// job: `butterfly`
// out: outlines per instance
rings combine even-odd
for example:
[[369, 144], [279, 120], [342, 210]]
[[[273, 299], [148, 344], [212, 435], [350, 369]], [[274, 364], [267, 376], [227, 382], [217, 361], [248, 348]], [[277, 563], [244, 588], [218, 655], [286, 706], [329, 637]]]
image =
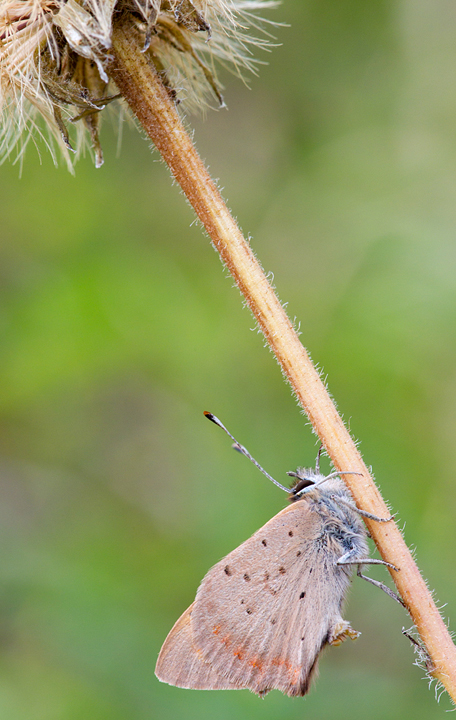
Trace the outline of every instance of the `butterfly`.
[[368, 557], [367, 533], [360, 514], [382, 522], [392, 520], [378, 518], [358, 509], [337, 472], [324, 476], [319, 471], [320, 449], [315, 470], [300, 468], [294, 473], [295, 483], [291, 490], [277, 483], [235, 439], [213, 414], [204, 413], [234, 440], [234, 447], [248, 457], [276, 484], [289, 493], [290, 505], [276, 515], [252, 536], [215, 565], [202, 580], [194, 601], [177, 621], [165, 641], [159, 655], [155, 672], [159, 680], [178, 687], [196, 689], [248, 689], [262, 697], [275, 688], [290, 696], [302, 696], [306, 694], [316, 673], [319, 654], [326, 645], [337, 645], [349, 638], [356, 639], [359, 635], [341, 615], [343, 602], [355, 567], [358, 575], [379, 587], [402, 604], [401, 600], [385, 584], [362, 575], [361, 565], [380, 564], [399, 570], [389, 563]]

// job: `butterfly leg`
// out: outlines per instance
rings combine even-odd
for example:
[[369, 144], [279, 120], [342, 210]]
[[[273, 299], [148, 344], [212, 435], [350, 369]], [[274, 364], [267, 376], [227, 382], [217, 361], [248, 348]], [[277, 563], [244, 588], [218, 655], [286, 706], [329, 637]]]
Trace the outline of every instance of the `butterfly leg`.
[[377, 516], [366, 511], [360, 509], [354, 504], [337, 495], [334, 494], [330, 496], [334, 501], [340, 504], [344, 505], [352, 510], [361, 516], [378, 522], [391, 522], [394, 518], [394, 514], [388, 518], [381, 518]]
[[381, 589], [393, 599], [395, 600], [405, 608], [405, 604], [398, 594], [394, 593], [390, 588], [383, 583], [367, 576], [363, 575], [361, 572], [361, 567], [362, 566], [358, 565], [357, 572], [357, 576], [369, 582], [377, 587]]
[[435, 667], [433, 662], [426, 648], [422, 643], [417, 641], [409, 632], [402, 628], [402, 632], [411, 642], [418, 657], [416, 664], [418, 664], [420, 668], [424, 665], [428, 674], [435, 672]]
[[405, 605], [401, 598], [395, 593], [385, 584], [370, 577], [366, 576], [361, 573], [361, 566], [366, 564], [375, 565], [384, 565], [390, 567], [396, 571], [400, 570], [390, 563], [379, 559], [371, 558], [357, 559], [353, 550], [347, 552], [336, 561], [337, 565], [357, 565], [357, 575], [361, 578], [381, 589], [393, 599], [395, 600], [405, 608]]
[[336, 562], [337, 565], [383, 565], [389, 567], [399, 573], [400, 569], [388, 562], [381, 559], [371, 558], [360, 558], [356, 556], [356, 550], [352, 549], [340, 557]]

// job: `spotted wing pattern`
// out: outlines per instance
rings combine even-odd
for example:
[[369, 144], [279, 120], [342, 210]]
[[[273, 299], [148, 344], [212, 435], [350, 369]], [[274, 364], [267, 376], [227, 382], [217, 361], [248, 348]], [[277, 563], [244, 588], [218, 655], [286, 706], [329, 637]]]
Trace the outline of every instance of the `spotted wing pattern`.
[[191, 617], [194, 604], [192, 604], [177, 621], [170, 632], [159, 654], [155, 672], [158, 678], [162, 681], [178, 687], [196, 689], [231, 689], [236, 688], [226, 678], [218, 677], [209, 664], [204, 661], [202, 654], [194, 644], [191, 621]]
[[213, 567], [202, 581], [193, 604], [182, 616], [171, 631], [162, 649], [157, 666], [157, 676], [166, 682], [183, 687], [215, 689], [230, 688], [247, 688], [261, 696], [275, 688], [291, 696], [306, 694], [315, 671], [319, 652], [327, 642], [336, 644], [354, 633], [341, 618], [341, 606], [349, 581], [350, 570], [334, 565], [341, 552], [325, 531], [325, 524], [318, 511], [304, 499], [294, 503], [279, 513], [249, 539]]

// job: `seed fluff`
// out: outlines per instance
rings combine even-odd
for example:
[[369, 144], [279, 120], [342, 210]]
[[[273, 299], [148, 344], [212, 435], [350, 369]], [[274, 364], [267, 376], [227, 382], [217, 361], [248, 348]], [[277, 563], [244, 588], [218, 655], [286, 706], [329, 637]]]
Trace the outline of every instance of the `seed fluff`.
[[[59, 146], [71, 168], [71, 152], [80, 153], [88, 138], [93, 149], [97, 168], [104, 162], [99, 137], [100, 111], [120, 98], [106, 71], [111, 57], [113, 21], [128, 14], [142, 37], [143, 51], [161, 75], [170, 95], [187, 110], [209, 103], [211, 95], [223, 107], [223, 100], [215, 68], [216, 62], [241, 76], [245, 70], [255, 73], [258, 62], [253, 55], [253, 48], [270, 49], [273, 39], [267, 28], [273, 23], [261, 18], [258, 13], [276, 6], [276, 0], [0, 0], [0, 156], [3, 160], [16, 150], [16, 160], [21, 158], [28, 143], [42, 136], [55, 158], [55, 145]], [[68, 128], [74, 125], [76, 129], [70, 133]]]

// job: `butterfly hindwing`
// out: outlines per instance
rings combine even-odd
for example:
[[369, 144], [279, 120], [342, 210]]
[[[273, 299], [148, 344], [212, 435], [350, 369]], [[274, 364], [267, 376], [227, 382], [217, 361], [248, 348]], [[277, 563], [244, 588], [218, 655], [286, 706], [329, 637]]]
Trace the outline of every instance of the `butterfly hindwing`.
[[232, 689], [236, 687], [226, 679], [218, 677], [210, 665], [203, 660], [201, 651], [196, 648], [193, 638], [191, 618], [194, 602], [183, 614], [174, 625], [167, 637], [158, 657], [155, 673], [159, 680], [178, 687], [193, 689]]
[[223, 680], [231, 687], [247, 688], [262, 696], [274, 687], [289, 695], [303, 695], [307, 692], [319, 653], [323, 645], [334, 637], [335, 628], [344, 625], [340, 613], [343, 596], [349, 582], [347, 570], [334, 565], [339, 553], [324, 551], [323, 544], [327, 541], [321, 517], [306, 500], [299, 500], [280, 512], [250, 538], [213, 567], [207, 574], [200, 585], [191, 613], [191, 630], [193, 641], [204, 663], [210, 666], [220, 684]]

